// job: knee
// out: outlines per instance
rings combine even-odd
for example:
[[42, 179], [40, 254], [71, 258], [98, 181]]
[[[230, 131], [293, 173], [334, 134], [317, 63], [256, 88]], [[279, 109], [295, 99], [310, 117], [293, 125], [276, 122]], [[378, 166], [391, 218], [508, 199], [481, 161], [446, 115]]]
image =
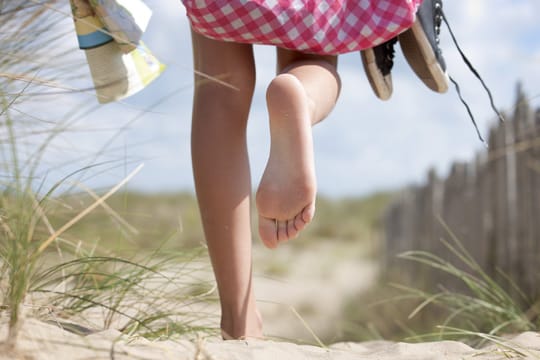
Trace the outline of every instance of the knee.
[[230, 73], [208, 76], [197, 75], [195, 83], [195, 101], [200, 103], [200, 106], [208, 110], [214, 110], [221, 113], [237, 114], [247, 116], [249, 110], [255, 87], [255, 73], [251, 71], [238, 71], [236, 70]]

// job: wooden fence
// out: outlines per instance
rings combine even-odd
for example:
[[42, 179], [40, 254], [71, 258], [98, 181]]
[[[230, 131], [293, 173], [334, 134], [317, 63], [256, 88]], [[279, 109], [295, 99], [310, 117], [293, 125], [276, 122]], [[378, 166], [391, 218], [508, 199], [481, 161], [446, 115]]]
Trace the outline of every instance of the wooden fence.
[[471, 163], [454, 163], [446, 179], [440, 179], [432, 169], [428, 175], [427, 184], [406, 189], [396, 199], [387, 212], [385, 220], [386, 240], [385, 258], [387, 268], [407, 274], [412, 279], [429, 284], [442, 283], [446, 286], [456, 285], [451, 278], [419, 264], [396, 259], [396, 254], [409, 250], [426, 250], [451, 261], [457, 263], [439, 239], [450, 239], [449, 233], [441, 223], [446, 224], [475, 259], [489, 274], [498, 279], [504, 278], [497, 269], [511, 278], [529, 296], [534, 299], [540, 297], [540, 109], [532, 111], [519, 85], [518, 86], [516, 106], [504, 124], [496, 124], [490, 131], [487, 150], [480, 152]]

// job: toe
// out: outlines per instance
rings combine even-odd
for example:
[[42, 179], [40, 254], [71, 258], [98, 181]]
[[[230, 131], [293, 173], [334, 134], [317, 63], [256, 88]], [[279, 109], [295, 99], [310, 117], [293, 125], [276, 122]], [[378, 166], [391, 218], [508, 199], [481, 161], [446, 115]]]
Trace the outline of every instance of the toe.
[[311, 222], [314, 216], [315, 211], [315, 207], [314, 203], [311, 203], [305, 207], [294, 219], [294, 225], [297, 231], [298, 232], [304, 229], [307, 224]]
[[277, 221], [277, 239], [278, 243], [287, 241], [289, 238], [287, 231], [287, 222], [286, 220], [284, 221]]
[[302, 230], [303, 230], [306, 225], [306, 223], [303, 219], [303, 212], [302, 210], [294, 219], [294, 226], [298, 232]]
[[306, 224], [310, 223], [312, 220], [314, 216], [315, 212], [315, 204], [313, 203], [311, 203], [305, 207], [302, 212], [302, 218], [305, 223]]
[[259, 234], [265, 246], [272, 249], [276, 248], [278, 243], [276, 224], [276, 222], [274, 219], [270, 219], [260, 216], [259, 217]]
[[295, 219], [292, 219], [287, 221], [287, 231], [289, 239], [291, 239], [296, 238], [298, 234], [298, 230], [296, 228], [295, 223]]

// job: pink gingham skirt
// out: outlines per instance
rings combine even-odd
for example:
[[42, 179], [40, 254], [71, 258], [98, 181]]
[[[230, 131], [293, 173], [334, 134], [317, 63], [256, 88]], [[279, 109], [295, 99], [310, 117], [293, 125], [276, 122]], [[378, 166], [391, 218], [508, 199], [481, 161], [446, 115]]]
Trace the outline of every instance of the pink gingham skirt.
[[416, 11], [422, 0], [182, 0], [186, 8], [193, 30], [207, 37], [218, 40], [246, 43], [275, 45], [279, 47], [305, 52], [321, 54], [338, 54], [370, 48], [392, 38], [412, 26], [415, 19]]

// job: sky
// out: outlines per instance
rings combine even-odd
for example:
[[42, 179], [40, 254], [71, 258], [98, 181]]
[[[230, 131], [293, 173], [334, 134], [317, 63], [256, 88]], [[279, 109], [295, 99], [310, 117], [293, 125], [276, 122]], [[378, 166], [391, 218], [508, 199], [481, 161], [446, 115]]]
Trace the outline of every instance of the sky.
[[[124, 101], [100, 106], [91, 94], [84, 97], [84, 106], [80, 105], [80, 97], [54, 97], [47, 102], [33, 105], [33, 110], [43, 112], [51, 118], [67, 113], [71, 107], [92, 108], [90, 113], [83, 115], [81, 110], [70, 132], [60, 135], [45, 155], [41, 175], [50, 180], [58, 180], [74, 169], [96, 163], [101, 163], [78, 179], [93, 187], [112, 187], [139, 164], [144, 163], [144, 167], [127, 186], [131, 189], [152, 192], [193, 190], [190, 150], [190, 127], [192, 90], [193, 81], [189, 24], [180, 0], [148, 0], [153, 16], [144, 38], [145, 43], [167, 67], [166, 71], [144, 90]], [[423, 181], [429, 168], [434, 167], [443, 176], [453, 161], [467, 161], [484, 148], [453, 88], [445, 94], [437, 94], [426, 88], [409, 67], [397, 46], [393, 75], [394, 92], [390, 101], [382, 101], [375, 97], [366, 79], [358, 52], [342, 55], [339, 59], [339, 70], [343, 86], [341, 96], [332, 114], [314, 129], [315, 158], [319, 192], [328, 196], [359, 196], [382, 190], [394, 189]], [[537, 18], [540, 13], [540, 0], [451, 0], [444, 3], [445, 13], [462, 48], [491, 89], [498, 107], [510, 111], [515, 100], [516, 84], [519, 80], [534, 107], [540, 105], [540, 23]], [[260, 179], [269, 151], [268, 121], [264, 101], [265, 89], [275, 72], [275, 49], [269, 46], [255, 46], [257, 85], [248, 127], [248, 141], [254, 190]], [[447, 30], [444, 26], [441, 35], [441, 46], [449, 72], [459, 83], [483, 134], [487, 136], [489, 127], [496, 121], [488, 100], [480, 84], [468, 70], [451, 41]], [[90, 78], [85, 66], [83, 52], [78, 50], [74, 33], [67, 36], [64, 46], [73, 50], [72, 56], [81, 63], [82, 78], [72, 81], [78, 86], [89, 85]], [[62, 32], [73, 27], [72, 21], [68, 19], [60, 25]]]

